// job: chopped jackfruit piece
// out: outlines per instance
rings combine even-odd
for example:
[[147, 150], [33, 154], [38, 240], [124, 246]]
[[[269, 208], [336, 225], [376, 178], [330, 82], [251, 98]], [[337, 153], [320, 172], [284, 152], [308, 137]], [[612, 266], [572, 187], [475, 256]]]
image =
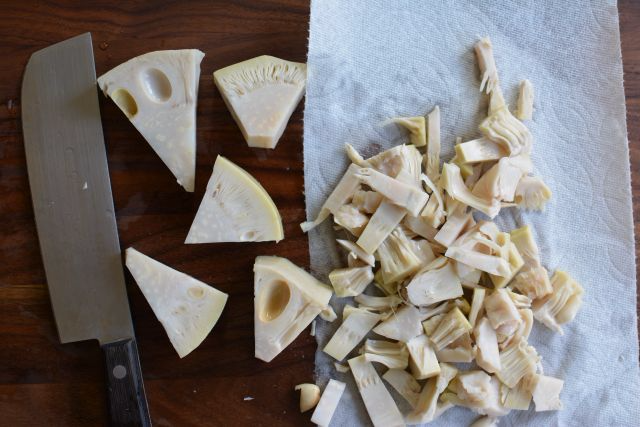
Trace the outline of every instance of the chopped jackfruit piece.
[[406, 215], [406, 210], [391, 203], [385, 200], [380, 205], [374, 214], [373, 214], [364, 230], [356, 242], [366, 253], [373, 254]]
[[375, 260], [374, 256], [363, 251], [358, 245], [353, 242], [347, 240], [337, 239], [337, 241], [343, 248], [349, 252], [349, 254], [353, 254], [353, 257], [362, 261], [368, 265], [372, 267], [375, 265]]
[[320, 389], [316, 384], [303, 383], [295, 386], [295, 390], [300, 392], [300, 412], [302, 413], [307, 411], [315, 407], [318, 403], [320, 399]]
[[354, 298], [354, 301], [359, 304], [360, 307], [365, 307], [372, 310], [385, 310], [390, 308], [392, 309], [401, 304], [403, 300], [396, 295], [391, 295], [384, 297], [379, 297], [361, 294]]
[[249, 147], [275, 148], [292, 114], [304, 93], [306, 84], [306, 64], [292, 62], [269, 56], [264, 55], [223, 68], [214, 72], [214, 81], [233, 117], [240, 129]]
[[477, 346], [476, 359], [477, 365], [489, 373], [496, 373], [501, 369], [498, 343], [496, 333], [486, 317], [482, 317], [479, 321], [474, 330], [475, 341]]
[[524, 339], [520, 339], [511, 343], [507, 348], [500, 352], [500, 369], [496, 374], [500, 381], [508, 387], [513, 388], [524, 376], [535, 372], [536, 366], [540, 359], [536, 351], [533, 347], [528, 345]]
[[446, 221], [435, 236], [433, 240], [445, 247], [448, 247], [455, 242], [460, 235], [473, 223], [473, 218], [471, 213], [457, 212], [448, 216]]
[[419, 236], [432, 241], [437, 233], [438, 233], [438, 229], [430, 225], [428, 220], [422, 216], [418, 216], [414, 217], [409, 215], [407, 215], [404, 219], [402, 224], [406, 226], [410, 230]]
[[404, 344], [400, 342], [394, 342], [366, 339], [364, 347], [364, 352], [365, 360], [369, 362], [377, 362], [382, 364], [391, 369], [406, 369], [409, 363], [409, 354]]
[[336, 380], [330, 379], [322, 394], [322, 395], [310, 420], [317, 425], [323, 427], [329, 427], [332, 418], [346, 387], [345, 383]]
[[323, 350], [327, 354], [339, 361], [343, 360], [359, 343], [366, 335], [380, 320], [381, 315], [364, 310], [356, 309], [345, 319], [343, 318], [343, 322], [326, 345]]
[[471, 330], [471, 326], [466, 318], [459, 308], [456, 307], [443, 317], [436, 328], [430, 336], [430, 338], [436, 350], [440, 350], [447, 346], [463, 335]]
[[347, 156], [351, 162], [361, 167], [369, 167], [370, 165], [368, 161], [364, 159], [352, 145], [345, 143], [345, 149]]
[[446, 257], [439, 257], [428, 265], [411, 279], [405, 290], [408, 301], [413, 304], [419, 306], [426, 306], [462, 296], [463, 290], [459, 279], [456, 274], [451, 262]]
[[430, 244], [427, 240], [423, 239], [415, 239], [410, 241], [413, 247], [413, 250], [420, 260], [422, 265], [427, 265], [433, 261], [436, 257]]
[[427, 193], [415, 186], [390, 177], [371, 168], [361, 168], [356, 175], [359, 180], [382, 195], [388, 200], [398, 206], [405, 208], [410, 215], [418, 215], [426, 204], [429, 197]]
[[274, 203], [264, 188], [248, 173], [222, 156], [218, 156], [203, 199], [185, 241], [186, 244], [195, 243], [233, 242], [282, 240], [284, 236], [281, 217]]
[[273, 256], [258, 256], [254, 265], [254, 294], [255, 356], [259, 359], [269, 362], [294, 340], [314, 319], [320, 313], [327, 308], [332, 294], [331, 288], [320, 282], [312, 276], [286, 259]]
[[523, 270], [530, 268], [541, 266], [540, 261], [539, 250], [533, 236], [529, 226], [525, 224], [525, 226], [515, 229], [510, 232], [511, 240], [518, 250], [524, 262], [523, 266]]
[[470, 336], [470, 333], [467, 332], [451, 343], [442, 349], [436, 351], [436, 355], [439, 362], [456, 363], [468, 363], [472, 362], [475, 356], [475, 352], [473, 347], [473, 343]]
[[558, 410], [562, 409], [562, 403], [560, 399], [560, 394], [563, 387], [564, 381], [556, 378], [542, 375], [536, 375], [534, 380], [535, 384], [532, 395], [535, 406], [535, 411], [537, 412], [541, 411]]
[[331, 306], [328, 305], [328, 306], [323, 309], [320, 313], [319, 315], [324, 321], [328, 322], [332, 322], [337, 319], [337, 315]]
[[516, 246], [511, 243], [509, 233], [500, 233], [496, 242], [504, 248], [509, 248], [502, 252], [503, 257], [509, 263], [510, 271], [508, 276], [500, 276], [490, 275], [490, 278], [495, 288], [501, 288], [506, 286], [519, 272], [523, 266], [524, 262]]
[[501, 158], [508, 156], [509, 153], [499, 144], [485, 137], [475, 139], [459, 144], [455, 146], [456, 159], [455, 163], [459, 165], [465, 165], [499, 160]]
[[355, 296], [361, 294], [365, 289], [373, 280], [374, 275], [371, 266], [364, 266], [366, 267], [354, 268], [344, 268], [333, 270], [329, 275], [329, 279], [338, 297], [342, 297]]
[[400, 228], [396, 228], [382, 243], [377, 250], [377, 257], [380, 261], [381, 267], [381, 274], [384, 282], [389, 283], [396, 282], [404, 279], [418, 270], [421, 264], [421, 259], [414, 251], [415, 247]]
[[494, 199], [485, 199], [475, 196], [466, 186], [461, 176], [459, 167], [450, 163], [445, 163], [443, 166], [441, 182], [442, 186], [452, 198], [458, 200], [462, 203], [480, 211], [484, 213], [492, 219], [500, 212], [500, 203]]
[[531, 131], [510, 113], [506, 105], [497, 109], [488, 116], [479, 126], [480, 132], [487, 138], [501, 145], [502, 149], [506, 151], [511, 156], [515, 156], [522, 153], [529, 153], [531, 149], [532, 141]]
[[422, 334], [413, 338], [406, 343], [406, 347], [409, 353], [409, 365], [412, 375], [417, 379], [424, 379], [432, 377], [440, 373], [440, 367], [434, 350], [427, 336]]
[[348, 361], [356, 383], [368, 413], [374, 426], [397, 427], [404, 426], [404, 420], [393, 399], [387, 390], [371, 363], [366, 361], [364, 356], [359, 356]]
[[498, 418], [491, 417], [487, 416], [482, 416], [473, 422], [469, 427], [497, 427], [498, 425]]
[[354, 206], [350, 204], [345, 204], [338, 209], [334, 214], [334, 222], [341, 227], [345, 229], [355, 236], [359, 236], [369, 221], [369, 217], [361, 212]]
[[363, 190], [357, 190], [354, 194], [351, 203], [355, 206], [361, 211], [365, 213], [372, 214], [376, 211], [383, 199], [383, 196], [377, 192], [373, 191]]
[[200, 66], [204, 53], [195, 49], [187, 50], [170, 50], [151, 52], [132, 59], [116, 67], [98, 78], [97, 83], [106, 96], [110, 97], [125, 114], [175, 176], [179, 184], [189, 192], [194, 192], [196, 145], [196, 108]]
[[514, 202], [522, 209], [542, 211], [547, 201], [551, 198], [552, 194], [551, 190], [546, 185], [539, 177], [523, 176], [518, 183], [515, 192]]
[[537, 374], [527, 374], [521, 379], [515, 387], [510, 388], [503, 384], [501, 387], [501, 401], [506, 408], [518, 410], [528, 410], [532, 399], [532, 392], [536, 375]]
[[471, 288], [474, 289], [480, 287], [479, 283], [482, 275], [482, 271], [452, 259], [451, 261], [454, 263], [456, 272], [460, 280], [463, 287]]
[[426, 124], [425, 117], [421, 116], [414, 117], [400, 117], [391, 119], [390, 122], [398, 125], [403, 127], [409, 132], [410, 140], [413, 145], [417, 147], [422, 147], [427, 144], [426, 135]]
[[492, 44], [489, 37], [484, 37], [475, 44], [474, 47], [481, 75], [480, 91], [485, 91], [489, 95], [495, 88], [499, 86], [499, 82], [497, 70], [494, 57]]
[[420, 215], [430, 227], [438, 228], [444, 221], [446, 216], [446, 212], [441, 188], [433, 183], [427, 175], [421, 174], [421, 180], [428, 188], [431, 192], [431, 196]]
[[216, 324], [225, 306], [228, 295], [193, 278], [156, 261], [132, 248], [127, 248], [126, 253], [126, 265], [146, 298], [154, 313], [165, 329], [173, 346], [181, 358], [187, 355], [200, 345]]
[[539, 300], [534, 301], [533, 306], [533, 313], [535, 318], [549, 328], [562, 334], [562, 330], [561, 325], [570, 321], [574, 318], [582, 303], [582, 298], [583, 288], [572, 278], [566, 272], [560, 271], [556, 271], [551, 279], [551, 284], [553, 289], [552, 293]]
[[414, 377], [406, 371], [402, 369], [390, 369], [381, 377], [388, 383], [407, 401], [412, 408], [416, 407], [420, 393], [421, 387]]
[[423, 387], [418, 399], [416, 406], [412, 412], [407, 415], [406, 422], [411, 425], [427, 423], [435, 419], [437, 410], [439, 396], [444, 392], [450, 382], [456, 375], [458, 371], [455, 367], [446, 363], [440, 364], [441, 372], [435, 377], [429, 378]]
[[407, 342], [422, 333], [421, 315], [418, 309], [410, 305], [405, 305], [400, 308], [387, 319], [374, 328], [373, 331], [378, 334], [387, 338], [403, 342]]
[[486, 289], [482, 288], [474, 288], [473, 291], [472, 301], [468, 319], [470, 324], [475, 327], [477, 319], [482, 315], [483, 305], [484, 300], [486, 293]]
[[437, 105], [429, 114], [427, 118], [428, 120], [428, 139], [427, 148], [425, 156], [426, 175], [430, 178], [432, 182], [438, 182], [440, 175], [440, 153], [441, 149], [440, 132], [440, 110]]
[[500, 334], [507, 335], [512, 335], [518, 328], [521, 322], [521, 318], [513, 301], [510, 297], [506, 289], [497, 289], [484, 298], [484, 306], [488, 320], [495, 331]]
[[533, 86], [529, 80], [525, 79], [526, 80], [521, 81], [519, 87], [519, 91], [517, 103], [517, 118], [520, 120], [531, 120], [533, 112], [534, 93]]
[[500, 385], [498, 380], [482, 371], [477, 370], [460, 373], [452, 383], [453, 388], [456, 392], [453, 402], [469, 408], [477, 412], [482, 415], [486, 415], [494, 417], [504, 416], [510, 411], [503, 407], [500, 401]]
[[497, 200], [510, 202], [514, 200], [515, 196], [516, 188], [523, 175], [520, 165], [510, 157], [503, 157], [485, 173], [479, 179], [473, 187], [472, 194], [479, 198], [487, 200], [493, 199]]

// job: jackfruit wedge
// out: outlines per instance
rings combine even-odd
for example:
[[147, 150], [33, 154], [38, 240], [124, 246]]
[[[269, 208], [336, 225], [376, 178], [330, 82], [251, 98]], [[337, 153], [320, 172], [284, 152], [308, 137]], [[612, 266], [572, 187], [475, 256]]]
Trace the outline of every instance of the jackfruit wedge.
[[116, 67], [98, 78], [97, 83], [106, 96], [110, 97], [125, 114], [175, 176], [179, 184], [189, 192], [194, 192], [196, 144], [196, 108], [200, 66], [204, 53], [196, 49], [187, 50], [171, 50], [151, 52], [134, 58]]
[[320, 282], [308, 273], [295, 265], [287, 259], [274, 256], [258, 256], [254, 265], [254, 297], [255, 357], [264, 361], [269, 362], [294, 340], [316, 317], [323, 310], [327, 308], [332, 292], [328, 286]]
[[248, 173], [222, 156], [218, 156], [204, 196], [187, 237], [185, 244], [200, 243], [266, 241], [281, 241], [284, 237], [281, 217], [274, 203], [264, 188]]
[[306, 82], [306, 64], [287, 61], [271, 56], [264, 55], [223, 68], [214, 72], [214, 81], [231, 113], [239, 127], [249, 147], [275, 148], [295, 108], [304, 94]]
[[151, 307], [154, 313], [165, 329], [173, 346], [181, 358], [188, 354], [201, 344], [219, 319], [227, 300], [228, 295], [213, 288], [183, 273], [177, 271], [143, 254], [132, 248], [127, 248], [126, 253], [126, 265]]

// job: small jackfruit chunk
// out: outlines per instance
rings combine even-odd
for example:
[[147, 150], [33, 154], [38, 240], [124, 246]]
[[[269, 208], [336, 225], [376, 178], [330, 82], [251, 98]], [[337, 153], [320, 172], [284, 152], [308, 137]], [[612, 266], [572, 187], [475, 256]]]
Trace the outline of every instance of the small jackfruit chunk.
[[489, 373], [496, 373], [501, 369], [498, 343], [496, 333], [486, 317], [482, 317], [474, 329], [474, 333], [477, 350], [476, 351], [476, 364]]
[[302, 413], [307, 411], [315, 407], [318, 403], [320, 399], [320, 388], [314, 384], [304, 383], [295, 386], [294, 390], [300, 391], [300, 412]]
[[456, 160], [454, 163], [460, 163], [464, 165], [485, 162], [495, 161], [501, 158], [508, 156], [508, 152], [499, 144], [485, 137], [475, 139], [459, 144], [455, 146]]
[[464, 213], [459, 211], [448, 216], [446, 221], [435, 236], [433, 240], [445, 247], [449, 247], [463, 232], [467, 228], [474, 223], [474, 221], [471, 213]]
[[465, 406], [480, 414], [497, 417], [505, 415], [510, 411], [503, 407], [500, 401], [500, 384], [498, 380], [482, 371], [477, 370], [461, 373], [453, 380], [451, 388], [457, 393], [453, 399], [453, 403]]
[[476, 321], [482, 313], [484, 299], [486, 294], [486, 289], [482, 288], [474, 288], [473, 291], [472, 301], [468, 317], [469, 321], [473, 328], [476, 324]]
[[518, 183], [515, 192], [514, 202], [522, 209], [542, 211], [547, 201], [551, 198], [552, 194], [551, 190], [546, 185], [539, 177], [523, 176]]
[[334, 222], [338, 225], [345, 229], [355, 236], [359, 236], [369, 221], [369, 217], [360, 212], [356, 207], [350, 204], [346, 204], [341, 206], [334, 215]]
[[391, 203], [385, 200], [380, 205], [374, 214], [373, 214], [364, 230], [356, 242], [366, 253], [373, 254], [382, 243], [397, 226], [406, 214], [406, 210]]
[[396, 179], [383, 174], [372, 168], [361, 168], [355, 176], [362, 182], [383, 196], [392, 203], [398, 206], [405, 208], [410, 215], [418, 215], [427, 202], [429, 195], [413, 184], [408, 184]]
[[332, 322], [337, 319], [337, 315], [333, 309], [330, 305], [327, 305], [320, 313], [319, 315], [324, 321], [328, 322]]
[[558, 410], [562, 409], [562, 403], [560, 399], [560, 394], [563, 387], [564, 381], [556, 378], [542, 375], [535, 375], [535, 386], [532, 395], [535, 406], [535, 411], [537, 412], [541, 411]]
[[583, 288], [572, 278], [566, 272], [560, 271], [556, 271], [551, 279], [552, 293], [539, 300], [534, 301], [532, 308], [533, 312], [535, 318], [549, 328], [563, 335], [561, 325], [570, 321], [574, 318], [582, 303]]
[[413, 411], [407, 415], [406, 420], [407, 424], [411, 425], [427, 423], [434, 420], [436, 416], [439, 396], [444, 392], [450, 382], [456, 375], [458, 371], [455, 367], [446, 363], [440, 364], [441, 371], [438, 375], [427, 380], [419, 396], [417, 404]]
[[511, 242], [515, 245], [523, 260], [524, 261], [523, 270], [530, 268], [541, 266], [540, 261], [539, 250], [531, 232], [531, 228], [527, 225], [510, 231]]
[[453, 199], [457, 200], [466, 205], [478, 210], [493, 219], [500, 212], [500, 202], [494, 199], [484, 199], [476, 196], [467, 188], [461, 176], [459, 167], [454, 164], [448, 163], [444, 163], [442, 172], [441, 185]]
[[336, 370], [337, 371], [341, 373], [345, 373], [350, 371], [350, 369], [348, 366], [341, 364], [337, 362], [334, 362], [334, 366]]
[[173, 346], [181, 358], [185, 356], [198, 347], [210, 332], [217, 322], [227, 301], [228, 295], [193, 278], [156, 261], [132, 248], [127, 248], [126, 253], [126, 265], [146, 298], [154, 313], [165, 329]]
[[362, 212], [372, 214], [376, 211], [383, 199], [383, 196], [377, 192], [373, 191], [363, 190], [357, 190], [354, 194], [351, 203], [355, 206]]
[[373, 280], [374, 275], [371, 266], [364, 266], [366, 267], [352, 268], [342, 268], [334, 270], [329, 274], [329, 279], [338, 297], [342, 297], [355, 296], [361, 294], [365, 289]]
[[499, 83], [498, 75], [494, 57], [492, 44], [489, 37], [485, 37], [475, 43], [474, 48], [476, 55], [481, 76], [480, 91], [485, 91], [489, 95], [494, 89], [498, 87]]
[[425, 206], [420, 215], [430, 227], [438, 228], [445, 221], [446, 214], [441, 187], [434, 184], [426, 175], [422, 174], [421, 176], [421, 180], [430, 190], [432, 195]]
[[413, 338], [406, 343], [406, 347], [409, 353], [409, 365], [412, 375], [417, 379], [424, 379], [432, 377], [440, 373], [440, 367], [434, 350], [427, 336], [422, 334]]
[[404, 344], [400, 342], [392, 342], [367, 339], [364, 346], [364, 352], [365, 360], [369, 362], [377, 362], [382, 364], [391, 369], [403, 369], [407, 368], [409, 361], [409, 354]]
[[354, 194], [360, 187], [360, 180], [355, 176], [360, 167], [352, 163], [347, 170], [321, 208], [315, 220], [304, 222], [300, 225], [303, 232], [307, 232], [321, 223], [331, 214], [335, 215], [342, 206], [346, 204], [349, 199], [351, 199]]
[[377, 250], [377, 257], [380, 261], [381, 267], [381, 274], [384, 282], [390, 283], [399, 281], [414, 273], [418, 270], [421, 264], [421, 258], [414, 252], [415, 248], [411, 242], [400, 228], [397, 227], [381, 244]]
[[368, 265], [373, 267], [375, 264], [375, 257], [372, 255], [365, 252], [357, 245], [353, 242], [346, 240], [338, 239], [336, 240], [350, 255], [353, 254], [353, 258], [360, 260]]
[[479, 198], [487, 200], [494, 199], [501, 201], [512, 202], [515, 197], [516, 188], [523, 175], [523, 171], [517, 161], [510, 157], [503, 157], [486, 172], [482, 175], [473, 187], [472, 194]]
[[533, 86], [529, 80], [526, 79], [520, 82], [519, 89], [517, 104], [517, 111], [516, 115], [519, 120], [531, 120], [533, 112], [534, 92]]
[[472, 362], [475, 356], [475, 352], [473, 347], [473, 343], [470, 336], [470, 333], [467, 332], [447, 346], [440, 350], [436, 350], [436, 354], [438, 361], [452, 363], [468, 363]]
[[410, 241], [413, 247], [413, 251], [419, 258], [422, 265], [427, 265], [433, 261], [434, 261], [436, 257], [430, 244], [427, 240], [423, 239], [414, 239]]
[[422, 157], [415, 146], [411, 145], [397, 145], [366, 160], [369, 166], [382, 173], [393, 178], [397, 178], [407, 183], [414, 183], [418, 186], [421, 169], [421, 163]]
[[384, 297], [380, 297], [372, 296], [364, 294], [360, 294], [354, 298], [354, 301], [359, 304], [359, 307], [377, 311], [382, 310], [392, 309], [401, 304], [402, 303], [402, 299], [396, 295], [391, 295]]
[[440, 132], [440, 110], [437, 105], [429, 114], [427, 118], [428, 122], [428, 137], [427, 148], [425, 156], [425, 167], [427, 176], [431, 179], [432, 182], [438, 182], [440, 175], [440, 153], [441, 149]]
[[496, 333], [506, 335], [512, 335], [518, 328], [521, 322], [521, 318], [513, 301], [510, 297], [506, 289], [497, 289], [484, 298], [484, 308], [489, 321]]
[[443, 349], [466, 333], [470, 332], [471, 326], [466, 318], [459, 308], [455, 307], [444, 316], [430, 336], [432, 342], [436, 351]]
[[413, 376], [403, 369], [390, 369], [381, 377], [388, 383], [408, 402], [411, 408], [415, 408], [417, 404], [421, 388], [420, 384], [416, 380]]
[[544, 297], [552, 292], [552, 287], [549, 279], [547, 270], [544, 267], [540, 266], [521, 271], [517, 274], [513, 282], [513, 287], [531, 299], [539, 299]]
[[404, 420], [393, 399], [387, 390], [371, 363], [366, 361], [363, 355], [348, 360], [355, 381], [373, 425], [377, 427], [397, 427], [404, 426]]
[[339, 361], [343, 360], [359, 343], [366, 335], [380, 320], [380, 315], [375, 313], [360, 309], [356, 309], [345, 318], [343, 314], [343, 322], [323, 349], [325, 353]]
[[322, 395], [310, 420], [317, 425], [323, 427], [329, 427], [332, 418], [346, 387], [345, 383], [336, 380], [330, 379], [322, 394]]
[[427, 144], [426, 135], [426, 124], [425, 117], [421, 116], [414, 117], [401, 117], [390, 119], [389, 122], [394, 123], [406, 129], [409, 133], [410, 140], [413, 145], [417, 147], [422, 147]]
[[373, 329], [374, 332], [389, 339], [405, 342], [405, 343], [422, 333], [421, 315], [418, 309], [410, 305], [404, 305], [395, 312], [387, 319]]
[[240, 129], [249, 147], [274, 148], [282, 135], [288, 121], [304, 93], [306, 82], [306, 64], [292, 62], [269, 56], [264, 55], [241, 62], [218, 70], [213, 73], [214, 81], [233, 117]]
[[345, 151], [350, 161], [355, 164], [361, 167], [370, 167], [369, 162], [362, 157], [354, 147], [350, 144], [346, 143], [345, 146]]
[[527, 153], [531, 152], [532, 138], [530, 130], [510, 113], [506, 105], [499, 108], [482, 121], [479, 127], [481, 133], [487, 138], [501, 145], [502, 149], [506, 151], [509, 156], [515, 156], [522, 153]]
[[294, 340], [315, 318], [319, 314], [328, 307], [332, 292], [330, 287], [320, 282], [308, 273], [286, 259], [273, 256], [258, 256], [254, 264], [254, 316], [255, 338], [255, 357], [264, 361], [269, 362]]
[[460, 262], [452, 260], [455, 266], [456, 273], [460, 280], [463, 287], [471, 288], [473, 289], [481, 287], [479, 284], [482, 275], [481, 271]]
[[513, 388], [525, 375], [534, 373], [536, 366], [540, 359], [535, 349], [527, 344], [526, 340], [520, 339], [512, 342], [507, 348], [500, 352], [500, 369], [496, 374], [500, 381], [508, 387]]
[[473, 422], [469, 427], [497, 427], [498, 425], [498, 418], [491, 417], [487, 416], [482, 416]]
[[500, 233], [497, 238], [496, 242], [503, 247], [502, 256], [508, 262], [510, 269], [508, 276], [501, 276], [491, 275], [489, 276], [495, 288], [500, 288], [504, 287], [517, 275], [524, 265], [524, 262], [516, 246], [511, 243], [509, 233]]
[[196, 49], [172, 50], [151, 52], [134, 58], [116, 67], [98, 78], [97, 82], [104, 94], [112, 99], [125, 114], [175, 176], [179, 184], [189, 192], [194, 192], [196, 144], [196, 108], [200, 66], [204, 53]]
[[533, 387], [535, 386], [534, 382], [537, 375], [535, 374], [527, 374], [521, 379], [515, 387], [511, 388], [508, 387], [503, 384], [501, 387], [501, 401], [506, 408], [518, 410], [528, 410], [531, 402]]
[[428, 306], [443, 301], [460, 297], [464, 293], [459, 279], [456, 274], [451, 262], [446, 257], [439, 257], [429, 264], [426, 267], [413, 277], [405, 289], [408, 301], [413, 304], [419, 306]]
[[435, 236], [438, 232], [438, 229], [434, 227], [429, 224], [427, 219], [421, 216], [414, 217], [407, 214], [402, 223], [408, 229], [412, 232], [419, 236], [428, 240], [433, 240]]
[[455, 246], [455, 244], [449, 247], [445, 253], [445, 256], [468, 266], [497, 276], [501, 276], [505, 277], [509, 275], [511, 270], [508, 262], [499, 256], [490, 255], [476, 250], [460, 246]]
[[245, 171], [222, 156], [218, 156], [204, 196], [185, 241], [186, 244], [203, 243], [260, 241], [281, 241], [284, 237], [281, 217], [274, 202], [260, 183]]

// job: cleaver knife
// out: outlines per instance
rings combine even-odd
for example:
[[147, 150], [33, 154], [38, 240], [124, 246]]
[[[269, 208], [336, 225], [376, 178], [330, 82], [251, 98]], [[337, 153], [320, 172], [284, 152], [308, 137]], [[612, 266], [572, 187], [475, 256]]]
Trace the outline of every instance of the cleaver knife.
[[61, 343], [97, 339], [104, 353], [111, 425], [118, 426], [151, 426], [126, 290], [99, 109], [91, 34], [86, 33], [35, 52], [29, 59], [24, 75], [21, 94], [23, 134], [31, 193], [41, 252], [58, 333]]

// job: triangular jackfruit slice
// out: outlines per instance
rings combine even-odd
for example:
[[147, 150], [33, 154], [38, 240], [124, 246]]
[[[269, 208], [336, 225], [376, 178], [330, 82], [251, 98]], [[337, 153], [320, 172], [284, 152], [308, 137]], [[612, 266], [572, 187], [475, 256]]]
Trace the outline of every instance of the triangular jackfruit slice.
[[180, 357], [184, 357], [201, 344], [217, 322], [227, 301], [228, 295], [189, 276], [173, 269], [147, 256], [132, 248], [127, 248], [126, 253], [126, 264], [157, 318], [162, 324], [172, 344]]
[[171, 50], [150, 52], [134, 58], [116, 67], [98, 78], [98, 85], [106, 96], [110, 97], [125, 114], [175, 176], [179, 184], [190, 192], [194, 191], [196, 144], [196, 110], [198, 86], [200, 73], [200, 64], [205, 54], [197, 49]]
[[273, 256], [258, 256], [254, 265], [254, 309], [255, 357], [264, 361], [269, 362], [285, 348], [327, 307], [332, 294], [331, 287], [320, 282], [308, 273], [284, 258]]
[[186, 239], [185, 243], [241, 242], [254, 241], [281, 241], [284, 237], [282, 220], [276, 206], [264, 188], [248, 173], [224, 157], [218, 155], [204, 196]]
[[221, 93], [226, 104], [250, 147], [274, 148], [283, 133], [289, 119], [304, 93], [306, 82], [306, 64], [292, 62], [269, 56], [264, 55], [229, 66], [214, 72], [213, 76], [216, 85]]

